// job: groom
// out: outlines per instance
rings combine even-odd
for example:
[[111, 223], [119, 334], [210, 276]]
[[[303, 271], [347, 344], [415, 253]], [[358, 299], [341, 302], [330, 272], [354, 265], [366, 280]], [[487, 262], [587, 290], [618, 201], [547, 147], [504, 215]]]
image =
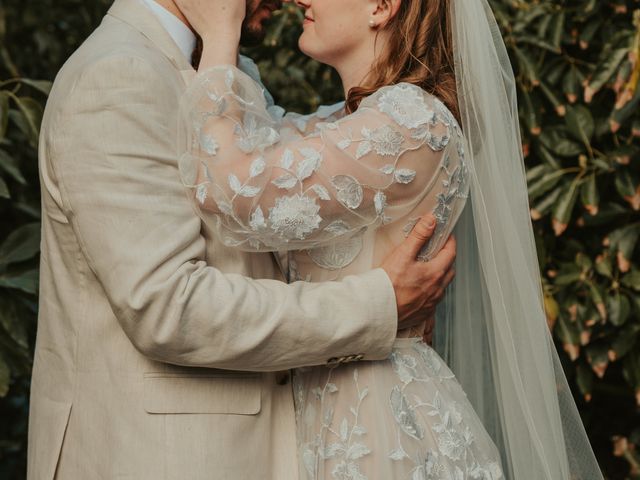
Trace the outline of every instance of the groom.
[[[293, 395], [288, 370], [295, 367], [387, 358], [397, 331], [431, 317], [451, 274], [456, 245], [451, 240], [438, 257], [427, 263], [414, 261], [416, 254], [432, 232], [422, 220], [402, 245], [376, 270], [338, 282], [286, 284], [272, 254], [253, 254], [227, 248], [200, 222], [179, 179], [175, 146], [178, 103], [192, 69], [189, 60], [196, 40], [171, 0], [116, 0], [100, 26], [64, 66], [54, 83], [43, 120], [39, 156], [43, 208], [40, 309], [33, 375], [29, 431], [28, 480], [127, 480], [296, 479], [297, 473]], [[247, 33], [257, 35], [277, 2], [250, 0]]]

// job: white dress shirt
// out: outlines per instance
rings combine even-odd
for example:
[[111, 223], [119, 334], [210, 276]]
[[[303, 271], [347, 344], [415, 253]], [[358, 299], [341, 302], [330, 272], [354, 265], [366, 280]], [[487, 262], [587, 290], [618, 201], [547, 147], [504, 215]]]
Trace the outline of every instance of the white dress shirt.
[[192, 54], [196, 46], [196, 37], [192, 30], [183, 23], [180, 19], [153, 0], [142, 0], [145, 5], [152, 11], [162, 25], [172, 38], [187, 59], [191, 61]]

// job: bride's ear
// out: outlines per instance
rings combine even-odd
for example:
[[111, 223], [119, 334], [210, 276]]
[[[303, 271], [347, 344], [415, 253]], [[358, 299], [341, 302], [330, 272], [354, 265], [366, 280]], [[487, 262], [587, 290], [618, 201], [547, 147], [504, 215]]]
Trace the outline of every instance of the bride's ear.
[[375, 10], [372, 15], [372, 19], [375, 23], [375, 26], [379, 28], [383, 28], [397, 15], [402, 1], [407, 1], [405, 0], [377, 0], [373, 1]]

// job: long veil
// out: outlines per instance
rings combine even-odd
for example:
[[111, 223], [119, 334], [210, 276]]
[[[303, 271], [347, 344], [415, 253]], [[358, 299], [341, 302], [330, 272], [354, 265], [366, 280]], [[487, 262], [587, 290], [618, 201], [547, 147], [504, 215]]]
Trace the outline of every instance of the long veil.
[[451, 16], [454, 58], [462, 125], [467, 141], [466, 157], [470, 175], [470, 197], [454, 231], [458, 245], [456, 276], [437, 312], [434, 346], [456, 375], [502, 454], [505, 477], [510, 480], [603, 480], [602, 476], [569, 388], [546, 322], [540, 278], [529, 208], [517, 108], [515, 79], [503, 40], [487, 0], [451, 0]]

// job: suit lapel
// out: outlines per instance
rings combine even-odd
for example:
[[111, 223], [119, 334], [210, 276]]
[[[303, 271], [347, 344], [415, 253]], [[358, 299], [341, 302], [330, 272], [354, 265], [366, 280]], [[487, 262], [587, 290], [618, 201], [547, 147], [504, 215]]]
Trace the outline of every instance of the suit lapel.
[[128, 24], [149, 39], [164, 55], [168, 57], [178, 70], [188, 72], [194, 69], [169, 34], [156, 18], [153, 13], [143, 4], [141, 0], [116, 0], [108, 12], [109, 15], [122, 21]]

